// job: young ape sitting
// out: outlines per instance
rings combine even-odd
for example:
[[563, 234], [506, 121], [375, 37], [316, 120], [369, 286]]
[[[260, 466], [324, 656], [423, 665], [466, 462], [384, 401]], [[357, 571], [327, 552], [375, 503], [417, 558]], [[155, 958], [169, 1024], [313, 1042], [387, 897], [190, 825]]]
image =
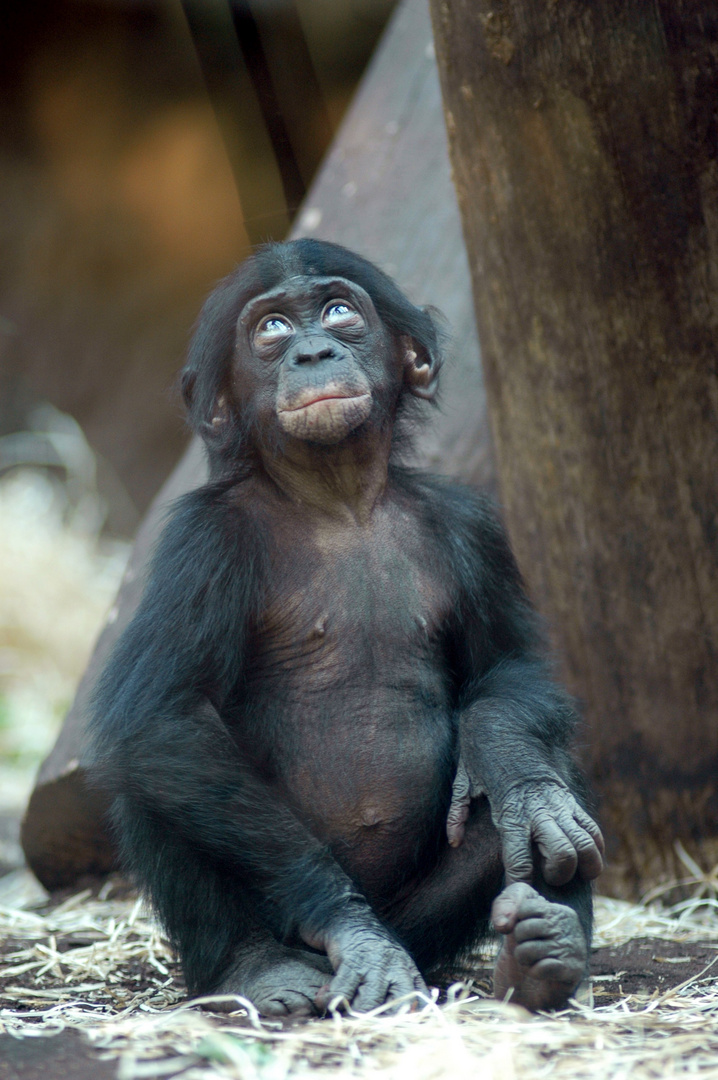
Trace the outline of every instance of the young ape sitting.
[[312, 1014], [339, 995], [360, 1011], [424, 988], [423, 976], [446, 970], [494, 926], [503, 936], [494, 989], [533, 1009], [563, 1005], [584, 974], [591, 928], [591, 880], [602, 868], [602, 835], [581, 804], [582, 786], [566, 750], [575, 721], [570, 704], [548, 675], [533, 617], [504, 533], [486, 500], [455, 484], [410, 470], [395, 462], [396, 424], [410, 397], [433, 398], [440, 365], [437, 331], [429, 313], [413, 306], [384, 274], [360, 257], [333, 244], [304, 240], [263, 247], [218, 287], [203, 309], [182, 381], [192, 424], [204, 436], [211, 463], [211, 482], [179, 500], [160, 541], [141, 605], [100, 680], [92, 725], [96, 778], [112, 794], [112, 818], [126, 864], [151, 899], [182, 959], [190, 994], [241, 993], [264, 1014]]

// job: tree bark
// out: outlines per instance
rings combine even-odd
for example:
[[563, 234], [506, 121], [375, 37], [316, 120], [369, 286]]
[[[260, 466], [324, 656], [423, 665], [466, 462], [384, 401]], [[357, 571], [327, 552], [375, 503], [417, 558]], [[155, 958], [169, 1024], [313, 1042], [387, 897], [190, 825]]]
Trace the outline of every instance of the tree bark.
[[590, 767], [602, 800], [602, 818], [612, 844], [613, 878], [638, 884], [675, 869], [671, 855], [677, 838], [712, 867], [718, 859], [718, 370], [716, 362], [718, 225], [718, 11], [713, 3], [659, 0], [431, 0], [451, 157], [469, 257], [501, 496], [515, 551], [539, 607], [548, 618], [571, 687], [586, 706]]

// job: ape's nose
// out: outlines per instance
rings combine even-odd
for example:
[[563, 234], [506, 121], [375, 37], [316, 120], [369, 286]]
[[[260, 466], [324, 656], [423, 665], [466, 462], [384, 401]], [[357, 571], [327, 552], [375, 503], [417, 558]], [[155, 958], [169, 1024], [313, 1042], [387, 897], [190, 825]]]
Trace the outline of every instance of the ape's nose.
[[292, 364], [297, 366], [317, 363], [336, 359], [339, 353], [334, 343], [324, 337], [317, 338], [306, 338], [297, 343], [292, 351], [290, 358]]

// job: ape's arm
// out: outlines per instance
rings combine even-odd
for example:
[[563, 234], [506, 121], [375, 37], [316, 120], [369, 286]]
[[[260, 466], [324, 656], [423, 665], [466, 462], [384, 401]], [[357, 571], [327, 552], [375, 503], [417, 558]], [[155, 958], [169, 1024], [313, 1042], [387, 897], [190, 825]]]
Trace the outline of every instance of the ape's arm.
[[346, 984], [367, 978], [366, 964], [381, 962], [388, 971], [388, 981], [414, 988], [418, 972], [408, 956], [378, 922], [367, 902], [330, 854], [241, 756], [219, 714], [224, 699], [242, 678], [242, 658], [251, 620], [257, 611], [266, 577], [265, 549], [248, 518], [230, 502], [231, 494], [216, 484], [185, 497], [161, 539], [142, 605], [117, 647], [98, 686], [91, 728], [95, 779], [114, 799], [113, 813], [125, 862], [154, 897], [153, 850], [143, 839], [151, 831], [178, 834], [210, 859], [236, 870], [269, 905], [285, 932], [297, 932], [307, 941], [327, 950], [338, 972], [331, 992], [344, 993]]
[[531, 880], [533, 875], [532, 841], [540, 849], [542, 874], [549, 885], [563, 886], [577, 873], [588, 880], [601, 872], [603, 843], [600, 831], [578, 801], [582, 781], [568, 756], [568, 744], [575, 725], [575, 715], [569, 698], [552, 680], [543, 656], [534, 614], [528, 602], [506, 536], [489, 503], [462, 493], [460, 499], [447, 492], [452, 508], [446, 520], [446, 538], [457, 588], [457, 602], [450, 640], [451, 663], [457, 680], [460, 754], [447, 828], [450, 843], [460, 843], [470, 798], [483, 792], [488, 796], [494, 821], [502, 836], [507, 881]]

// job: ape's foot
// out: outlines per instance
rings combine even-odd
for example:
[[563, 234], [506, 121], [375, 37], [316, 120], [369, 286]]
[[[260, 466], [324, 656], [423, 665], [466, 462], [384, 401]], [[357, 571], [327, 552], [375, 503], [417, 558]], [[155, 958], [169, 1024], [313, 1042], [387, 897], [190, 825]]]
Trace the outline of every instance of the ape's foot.
[[512, 988], [511, 1000], [531, 1010], [554, 1009], [563, 1006], [574, 992], [585, 972], [587, 960], [587, 943], [576, 912], [570, 907], [548, 901], [526, 883], [513, 883], [495, 899], [492, 909], [492, 919], [495, 929], [505, 936], [494, 972], [494, 995], [502, 1000]]
[[[333, 975], [333, 969], [326, 956], [299, 949], [289, 948], [278, 943], [264, 944], [260, 947], [244, 951], [214, 991], [218, 994], [237, 994], [251, 1001], [262, 1016], [302, 1016], [317, 1015], [320, 1011], [314, 1003], [319, 991], [326, 987]], [[223, 1011], [232, 1011], [240, 1006], [227, 1002], [210, 1007]]]

